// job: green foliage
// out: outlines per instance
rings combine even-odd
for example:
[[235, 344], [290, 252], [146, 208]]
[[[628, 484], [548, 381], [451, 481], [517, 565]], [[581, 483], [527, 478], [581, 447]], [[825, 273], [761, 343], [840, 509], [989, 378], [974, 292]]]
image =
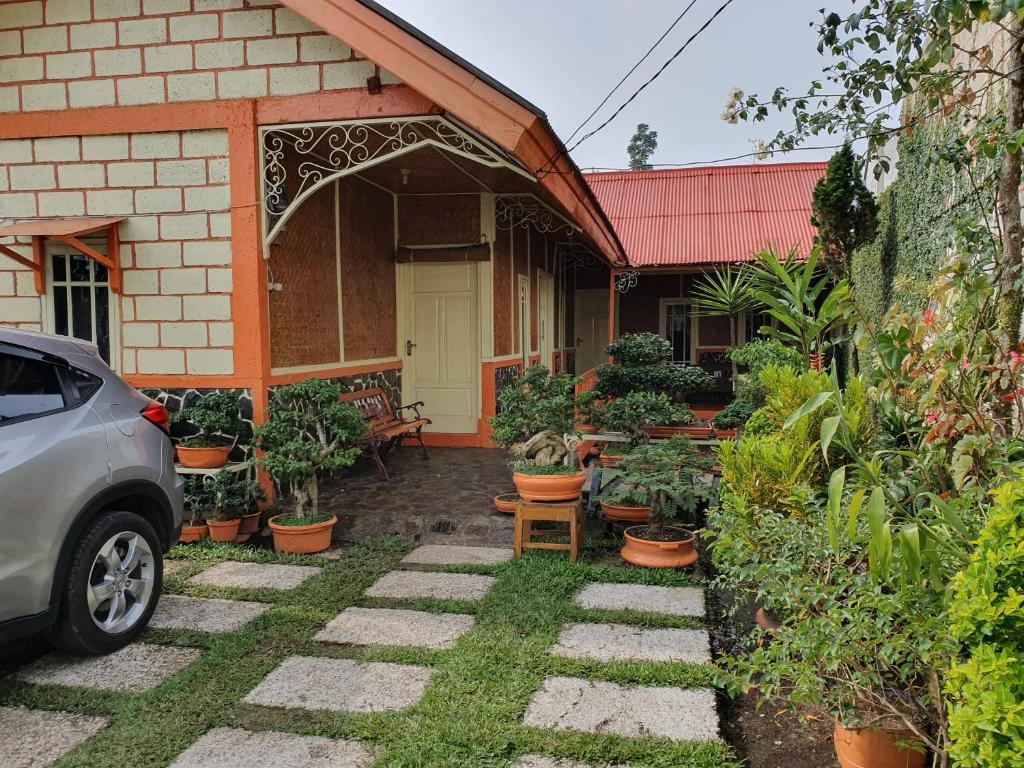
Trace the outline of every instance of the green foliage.
[[674, 401], [682, 401], [686, 395], [712, 388], [715, 380], [707, 372], [697, 366], [678, 366], [668, 362], [671, 356], [671, 346], [668, 341], [653, 333], [625, 334], [609, 345], [608, 350], [614, 364], [603, 364], [597, 368], [594, 390], [594, 396], [601, 399], [623, 397], [635, 392], [646, 392], [656, 394], [664, 394]]
[[249, 512], [255, 510], [258, 504], [267, 498], [261, 483], [243, 473], [221, 470], [212, 476], [208, 483], [213, 494], [214, 515], [216, 519], [225, 520], [236, 519]]
[[617, 398], [594, 409], [592, 417], [595, 425], [605, 430], [625, 433], [637, 440], [642, 436], [640, 428], [644, 426], [674, 426], [692, 422], [694, 417], [691, 409], [684, 404], [673, 403], [665, 394], [654, 394], [644, 391], [635, 391]]
[[723, 474], [723, 482], [731, 494], [745, 499], [755, 507], [798, 517], [804, 517], [814, 512], [810, 502], [814, 496], [813, 483], [820, 473], [820, 463], [817, 446], [790, 434], [753, 434], [748, 429], [738, 441], [725, 441], [719, 445], [719, 460]]
[[215, 495], [211, 484], [206, 481], [206, 475], [186, 475], [184, 489], [184, 507], [190, 514], [190, 525], [197, 526], [204, 524], [206, 518], [212, 515], [214, 510]]
[[541, 476], [556, 475], [575, 475], [579, 473], [580, 469], [574, 466], [569, 466], [562, 464], [556, 464], [540, 466], [532, 464], [518, 463], [514, 463], [514, 471], [521, 474]]
[[182, 409], [171, 416], [172, 424], [190, 424], [200, 432], [180, 442], [183, 446], [197, 448], [218, 446], [220, 443], [212, 436], [216, 434], [234, 437], [238, 432], [242, 424], [240, 417], [238, 396], [233, 391], [223, 391], [199, 398], [190, 406]]
[[634, 333], [621, 335], [607, 347], [607, 351], [616, 365], [625, 366], [640, 366], [653, 365], [664, 362], [670, 359], [672, 354], [671, 345], [667, 340], [654, 333]]
[[730, 350], [728, 354], [731, 360], [740, 365], [747, 367], [750, 373], [758, 373], [763, 369], [770, 365], [781, 367], [788, 366], [798, 371], [806, 367], [806, 360], [798, 350], [783, 344], [775, 339], [754, 339], [740, 347]]
[[825, 176], [818, 181], [812, 195], [812, 223], [817, 229], [817, 243], [821, 250], [823, 265], [834, 275], [841, 278], [848, 274], [850, 259], [855, 250], [875, 237], [877, 208], [873, 195], [865, 186], [862, 180], [862, 164], [857, 160], [849, 143], [845, 143], [830, 159]]
[[533, 365], [509, 387], [498, 396], [498, 414], [490, 420], [493, 440], [501, 447], [507, 449], [545, 430], [561, 435], [572, 431], [575, 418], [575, 386], [578, 380], [565, 373], [551, 374], [547, 368], [541, 365]]
[[747, 398], [742, 398], [737, 395], [732, 402], [726, 405], [712, 420], [712, 424], [718, 429], [734, 429], [744, 426], [750, 417], [757, 410], [757, 406]]
[[658, 132], [650, 130], [649, 124], [639, 123], [627, 147], [627, 153], [629, 157], [629, 169], [634, 170], [647, 170], [651, 169], [649, 161], [658, 146]]

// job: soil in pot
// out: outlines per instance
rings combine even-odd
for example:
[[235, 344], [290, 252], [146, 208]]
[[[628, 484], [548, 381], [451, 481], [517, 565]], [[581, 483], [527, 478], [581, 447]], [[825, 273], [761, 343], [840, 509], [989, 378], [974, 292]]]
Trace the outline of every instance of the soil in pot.
[[221, 446], [197, 448], [193, 447], [177, 446], [176, 450], [178, 461], [183, 467], [209, 469], [223, 467], [227, 462], [232, 446]]
[[695, 546], [695, 534], [683, 528], [672, 526], [666, 526], [662, 534], [653, 534], [647, 526], [635, 526], [624, 530], [625, 544], [620, 553], [625, 561], [635, 565], [657, 568], [676, 568], [692, 566], [699, 558]]
[[494, 507], [498, 512], [514, 514], [521, 497], [516, 493], [507, 493], [498, 495], [494, 497]]
[[646, 522], [650, 513], [650, 506], [619, 505], [606, 502], [601, 502], [602, 511], [608, 520], [618, 522], [639, 523]]
[[179, 543], [194, 543], [206, 538], [209, 534], [209, 529], [206, 524], [193, 526], [187, 524], [182, 527], [179, 539]]
[[261, 512], [255, 512], [241, 516], [238, 534], [243, 535], [250, 535], [258, 533], [260, 529], [260, 524]]
[[223, 520], [211, 520], [206, 521], [208, 522], [210, 539], [216, 542], [233, 542], [238, 534], [240, 523], [240, 519]]
[[861, 729], [847, 729], [837, 722], [834, 731], [834, 745], [841, 768], [923, 768], [927, 758], [926, 753], [898, 746], [896, 739], [910, 740], [914, 738], [911, 731], [902, 729], [881, 728]]
[[310, 523], [296, 519], [293, 515], [285, 514], [270, 518], [268, 525], [272, 529], [275, 551], [294, 554], [310, 554], [325, 551], [331, 547], [331, 533], [338, 518], [334, 516]]
[[515, 472], [512, 477], [519, 495], [523, 500], [534, 502], [546, 502], [569, 501], [579, 498], [587, 478], [586, 473], [580, 472], [569, 474], [530, 474]]

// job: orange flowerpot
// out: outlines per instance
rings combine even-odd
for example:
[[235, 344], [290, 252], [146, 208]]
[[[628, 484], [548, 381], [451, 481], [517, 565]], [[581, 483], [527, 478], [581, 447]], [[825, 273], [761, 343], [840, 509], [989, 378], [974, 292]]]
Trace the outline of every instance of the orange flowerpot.
[[609, 455], [603, 451], [600, 455], [600, 461], [603, 468], [608, 469], [614, 469], [619, 467], [620, 460], [622, 459], [622, 455]]
[[601, 502], [601, 506], [605, 517], [609, 520], [618, 522], [641, 523], [646, 522], [650, 513], [650, 506], [641, 506], [615, 505], [605, 502]]
[[635, 526], [624, 531], [625, 545], [620, 552], [623, 559], [631, 564], [655, 568], [678, 568], [691, 566], [699, 559], [695, 547], [695, 535], [687, 530], [676, 527], [666, 527], [665, 531], [670, 531], [686, 537], [676, 541], [649, 541], [632, 535], [647, 526]]
[[574, 424], [574, 429], [579, 432], [583, 434], [595, 434], [599, 431], [596, 426], [589, 424], [582, 423]]
[[179, 539], [179, 543], [194, 543], [206, 538], [209, 534], [209, 529], [207, 525], [203, 525], [195, 526], [186, 524], [182, 526], [181, 533]]
[[238, 534], [240, 523], [239, 519], [221, 521], [215, 520], [208, 520], [209, 534], [212, 541], [224, 543], [234, 541]]
[[331, 545], [331, 533], [337, 520], [336, 516], [332, 516], [328, 520], [304, 526], [284, 526], [275, 524], [276, 517], [269, 519], [268, 524], [273, 533], [274, 545], [276, 551], [284, 553], [299, 554], [310, 554], [328, 550]]
[[512, 477], [519, 495], [525, 501], [549, 502], [574, 500], [580, 497], [584, 485], [587, 477], [584, 471], [572, 474], [544, 475], [533, 475], [515, 472]]
[[711, 435], [712, 427], [676, 426], [644, 426], [640, 428], [642, 432], [654, 439], [665, 439], [680, 435], [684, 435], [696, 439], [708, 439]]
[[728, 429], [715, 429], [715, 437], [720, 440], [729, 439], [735, 439], [737, 435], [737, 429], [733, 428]]
[[260, 529], [260, 524], [261, 512], [255, 512], [249, 514], [243, 515], [240, 520], [240, 524], [238, 533], [243, 534], [250, 535], [258, 533]]
[[906, 742], [914, 739], [913, 733], [905, 729], [877, 728], [859, 729], [847, 729], [837, 722], [834, 729], [834, 745], [841, 768], [922, 768], [927, 760], [926, 752], [899, 747], [895, 738], [903, 738]]
[[519, 495], [515, 493], [506, 493], [494, 497], [494, 506], [497, 511], [504, 513], [515, 513], [519, 499]]
[[206, 469], [223, 467], [227, 462], [232, 446], [220, 446], [208, 448], [191, 448], [179, 446], [176, 448], [178, 461], [183, 467], [194, 468], [202, 468]]

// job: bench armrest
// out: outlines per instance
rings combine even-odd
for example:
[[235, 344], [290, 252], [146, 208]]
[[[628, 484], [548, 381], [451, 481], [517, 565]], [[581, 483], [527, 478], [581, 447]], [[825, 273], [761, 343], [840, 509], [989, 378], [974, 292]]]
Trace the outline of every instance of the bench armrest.
[[426, 404], [422, 401], [418, 401], [411, 404], [401, 406], [395, 409], [395, 413], [397, 414], [402, 411], [407, 410], [412, 410], [415, 414], [416, 418], [422, 418], [418, 410], [420, 406], [424, 406]]

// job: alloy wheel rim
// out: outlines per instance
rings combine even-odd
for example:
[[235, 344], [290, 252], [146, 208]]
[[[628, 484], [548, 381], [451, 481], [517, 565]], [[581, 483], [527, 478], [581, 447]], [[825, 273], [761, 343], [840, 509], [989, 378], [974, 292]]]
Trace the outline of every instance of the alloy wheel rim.
[[101, 547], [93, 562], [86, 594], [89, 612], [96, 626], [107, 634], [121, 634], [137, 624], [152, 600], [155, 572], [155, 560], [151, 547], [144, 537], [134, 532], [126, 531], [111, 536]]

